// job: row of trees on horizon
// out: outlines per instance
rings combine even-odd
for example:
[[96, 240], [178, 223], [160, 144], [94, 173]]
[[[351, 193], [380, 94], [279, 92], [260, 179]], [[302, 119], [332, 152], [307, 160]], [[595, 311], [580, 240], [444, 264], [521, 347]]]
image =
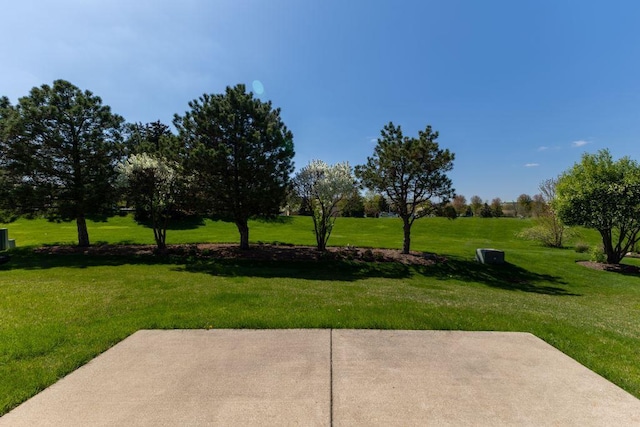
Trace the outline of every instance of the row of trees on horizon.
[[[452, 218], [463, 217], [477, 217], [488, 218], [492, 217], [537, 218], [544, 215], [550, 202], [541, 192], [532, 196], [523, 193], [514, 201], [503, 201], [499, 198], [495, 198], [490, 201], [484, 200], [479, 196], [475, 195], [471, 197], [469, 203], [464, 195], [457, 194], [449, 201], [443, 201], [437, 202], [429, 201], [420, 206], [420, 215]], [[355, 188], [353, 192], [342, 200], [337, 206], [337, 215], [341, 217], [368, 217], [393, 216], [397, 215], [395, 206], [387, 201], [384, 195], [368, 191], [363, 194], [360, 188]], [[308, 216], [312, 215], [311, 203], [306, 200], [296, 200], [294, 196], [289, 201], [283, 212], [288, 215], [297, 215]]]
[[490, 203], [474, 195], [467, 201], [463, 195], [457, 195], [447, 174], [453, 168], [454, 154], [438, 145], [439, 134], [428, 125], [414, 137], [405, 136], [400, 126], [389, 123], [383, 127], [373, 152], [365, 164], [352, 167], [346, 162], [330, 165], [315, 159], [293, 175], [294, 137], [280, 118], [280, 109], [253, 97], [243, 84], [227, 88], [224, 94], [205, 94], [189, 103], [186, 113], [174, 116], [175, 133], [164, 123], [127, 123], [97, 96], [61, 79], [52, 84], [34, 88], [14, 106], [5, 96], [0, 99], [0, 209], [13, 215], [41, 215], [53, 220], [76, 220], [79, 246], [90, 245], [86, 217], [115, 215], [118, 206], [134, 206], [139, 214], [149, 215], [158, 249], [165, 249], [168, 224], [176, 214], [214, 216], [234, 222], [240, 234], [240, 248], [249, 248], [249, 219], [256, 217], [273, 218], [284, 210], [312, 215], [318, 250], [325, 249], [337, 216], [375, 216], [391, 211], [403, 220], [403, 253], [409, 253], [413, 221], [425, 215], [498, 217], [506, 216], [539, 218], [540, 241], [549, 246], [561, 246], [566, 225], [583, 225], [600, 231], [607, 262], [616, 263], [638, 242], [640, 231], [640, 166], [626, 157], [614, 162], [607, 150], [584, 156], [581, 162], [557, 178], [542, 182], [539, 195], [521, 194], [516, 201], [506, 203], [495, 197]]

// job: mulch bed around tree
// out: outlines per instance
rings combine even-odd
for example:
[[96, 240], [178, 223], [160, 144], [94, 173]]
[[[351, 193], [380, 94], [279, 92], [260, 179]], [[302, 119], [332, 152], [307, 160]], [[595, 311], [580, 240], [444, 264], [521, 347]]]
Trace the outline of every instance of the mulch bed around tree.
[[612, 264], [600, 263], [589, 261], [577, 261], [578, 264], [592, 269], [606, 271], [630, 274], [640, 274], [640, 267], [630, 265], [620, 264]]
[[[335, 260], [369, 262], [393, 262], [408, 265], [420, 265], [424, 266], [446, 261], [446, 258], [430, 253], [412, 251], [408, 254], [402, 254], [400, 250], [390, 249], [373, 249], [349, 247], [329, 247], [326, 252], [318, 252], [315, 247], [287, 245], [261, 244], [254, 244], [247, 250], [241, 250], [237, 244], [189, 244], [187, 245], [168, 245], [165, 255], [217, 259], [235, 259], [265, 261], [308, 261]], [[151, 255], [156, 254], [156, 245], [95, 245], [87, 248], [72, 246], [47, 246], [36, 249], [35, 253], [50, 254], [83, 254], [95, 256], [130, 256]]]

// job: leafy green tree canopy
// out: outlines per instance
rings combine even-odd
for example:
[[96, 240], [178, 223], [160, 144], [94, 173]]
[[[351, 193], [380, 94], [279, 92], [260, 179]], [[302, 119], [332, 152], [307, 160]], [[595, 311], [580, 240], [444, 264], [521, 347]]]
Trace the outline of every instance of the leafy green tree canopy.
[[[2, 118], [4, 165], [7, 175], [11, 177], [18, 206], [23, 211], [42, 211], [51, 219], [76, 220], [79, 246], [86, 246], [90, 243], [85, 219], [86, 215], [100, 215], [110, 212], [118, 196], [115, 186], [117, 174], [115, 167], [121, 152], [123, 118], [111, 112], [110, 108], [102, 104], [101, 98], [88, 91], [83, 91], [65, 80], [55, 80], [52, 86], [44, 85], [32, 89], [28, 96], [21, 98], [10, 114]], [[9, 111], [6, 104], [4, 110]]]
[[531, 215], [532, 208], [533, 204], [533, 200], [531, 196], [524, 194], [519, 195], [517, 199], [517, 203], [519, 210], [521, 216], [527, 217]]
[[451, 203], [454, 208], [455, 209], [457, 214], [460, 216], [464, 215], [468, 207], [465, 196], [459, 194], [454, 196]]
[[497, 198], [492, 199], [490, 206], [492, 215], [494, 217], [503, 217], [502, 201], [499, 197], [495, 197]]
[[553, 207], [562, 221], [568, 225], [580, 225], [595, 229], [600, 233], [608, 264], [618, 264], [630, 249], [637, 243], [640, 230], [640, 168], [637, 162], [626, 156], [614, 162], [609, 150], [602, 150], [595, 154], [584, 154], [581, 160], [559, 177], [555, 189], [556, 196]]
[[380, 213], [385, 212], [389, 210], [389, 206], [386, 201], [383, 195], [377, 194], [373, 191], [369, 190], [365, 196], [364, 203], [365, 215], [369, 217], [379, 217]]
[[360, 193], [358, 188], [355, 185], [354, 188], [350, 195], [347, 197], [339, 204], [338, 209], [340, 213], [340, 216], [347, 217], [364, 217], [365, 213], [364, 198]]
[[418, 139], [404, 136], [400, 126], [395, 126], [391, 121], [382, 130], [372, 157], [368, 157], [366, 165], [356, 166], [356, 174], [364, 186], [372, 190], [385, 194], [395, 207], [403, 222], [404, 237], [403, 244], [403, 253], [410, 253], [410, 229], [417, 216], [418, 208], [423, 204], [433, 198], [439, 198], [446, 201], [454, 195], [451, 181], [446, 175], [453, 167], [454, 154], [447, 149], [441, 149], [436, 141], [439, 133], [428, 126], [423, 131], [419, 131]]
[[483, 201], [481, 197], [477, 195], [473, 195], [470, 200], [470, 205], [468, 206], [472, 209], [473, 215], [478, 216], [480, 215], [480, 211], [483, 206]]
[[287, 191], [290, 183], [290, 175], [293, 171], [293, 136], [280, 118], [280, 109], [272, 107], [271, 102], [263, 102], [247, 92], [244, 85], [240, 84], [232, 88], [227, 86], [225, 94], [210, 95], [206, 94], [189, 103], [190, 110], [183, 116], [175, 116], [174, 123], [183, 142], [190, 152], [186, 167], [194, 172], [202, 209], [209, 213], [218, 215], [234, 221], [240, 233], [240, 247], [246, 250], [249, 246], [248, 218], [256, 216], [275, 216], [286, 202]]

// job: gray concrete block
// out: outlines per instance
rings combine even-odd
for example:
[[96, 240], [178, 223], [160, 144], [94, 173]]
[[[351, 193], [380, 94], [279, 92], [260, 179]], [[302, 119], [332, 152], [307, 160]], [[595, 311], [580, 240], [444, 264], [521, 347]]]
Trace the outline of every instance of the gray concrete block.
[[486, 248], [478, 248], [476, 251], [476, 260], [483, 264], [503, 264], [505, 261], [505, 256], [504, 251], [494, 249]]

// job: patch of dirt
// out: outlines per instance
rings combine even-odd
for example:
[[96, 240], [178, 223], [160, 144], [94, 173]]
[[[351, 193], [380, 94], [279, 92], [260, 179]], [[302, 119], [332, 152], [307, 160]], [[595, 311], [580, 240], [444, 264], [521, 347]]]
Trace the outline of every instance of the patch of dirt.
[[600, 263], [589, 261], [579, 261], [576, 263], [585, 267], [597, 270], [605, 271], [609, 271], [628, 274], [640, 274], [640, 267], [622, 264], [612, 264]]
[[[446, 258], [430, 253], [412, 251], [408, 254], [402, 254], [400, 250], [388, 249], [373, 249], [350, 247], [329, 247], [326, 252], [318, 252], [315, 247], [290, 245], [254, 244], [247, 250], [241, 250], [237, 244], [192, 244], [188, 245], [169, 245], [164, 255], [218, 259], [237, 259], [263, 261], [302, 261], [343, 260], [363, 262], [393, 262], [408, 265], [420, 265], [424, 266], [446, 261]], [[74, 246], [49, 246], [38, 248], [34, 252], [46, 254], [83, 254], [95, 256], [128, 256], [151, 255], [156, 254], [156, 245], [96, 245], [85, 248]]]

